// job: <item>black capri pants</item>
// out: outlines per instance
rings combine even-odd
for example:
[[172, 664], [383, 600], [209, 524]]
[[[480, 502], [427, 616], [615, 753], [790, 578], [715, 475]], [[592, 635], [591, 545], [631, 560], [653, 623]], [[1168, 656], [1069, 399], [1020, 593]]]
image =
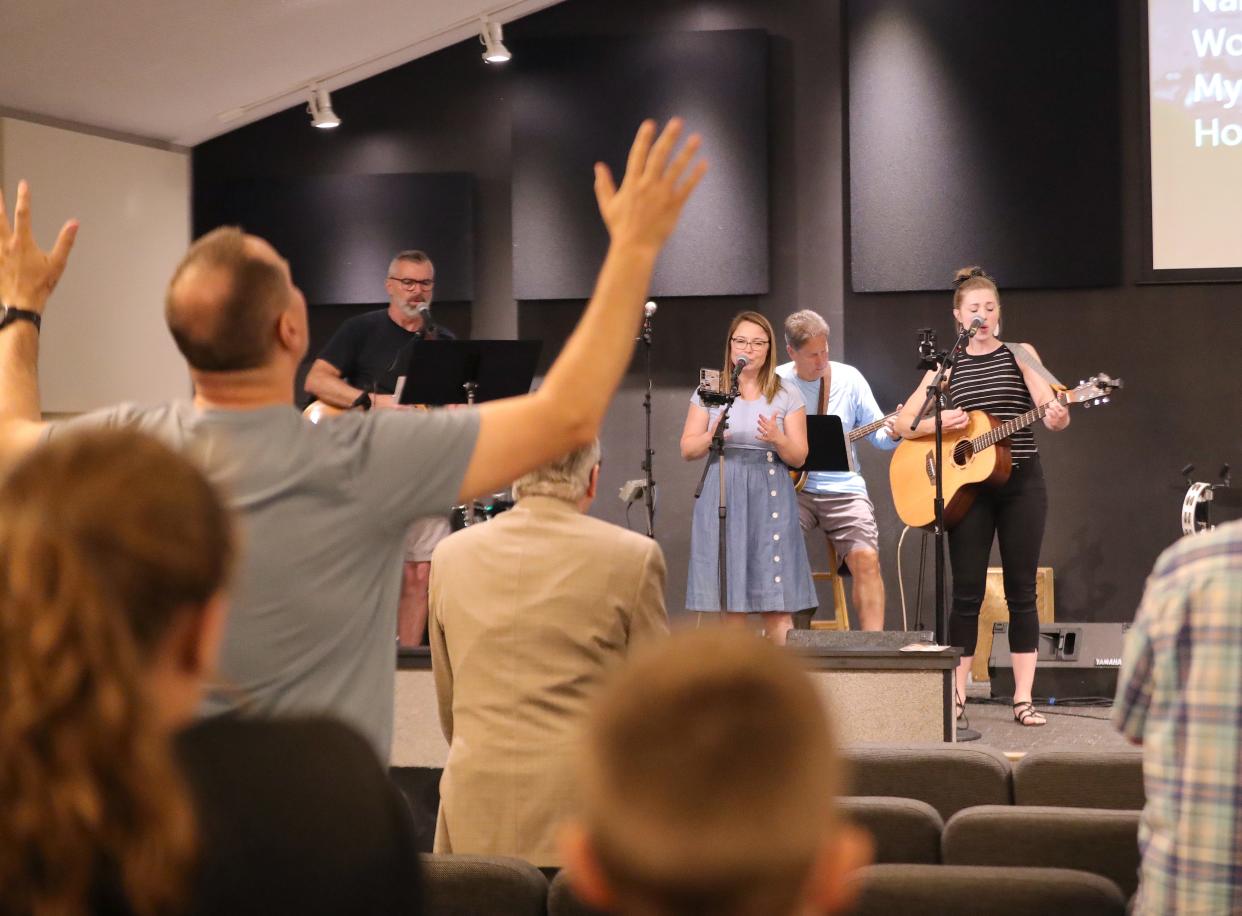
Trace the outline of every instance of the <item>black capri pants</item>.
[[1005, 597], [1010, 617], [1009, 638], [1011, 652], [1032, 652], [1038, 649], [1039, 627], [1036, 609], [1036, 579], [1047, 509], [1046, 487], [1038, 455], [1015, 463], [1008, 481], [999, 488], [979, 487], [972, 505], [965, 516], [948, 534], [952, 575], [952, 607], [949, 622], [950, 645], [961, 648], [964, 656], [972, 656], [976, 648], [980, 608], [985, 594], [986, 576], [994, 536], [998, 540], [1002, 564]]

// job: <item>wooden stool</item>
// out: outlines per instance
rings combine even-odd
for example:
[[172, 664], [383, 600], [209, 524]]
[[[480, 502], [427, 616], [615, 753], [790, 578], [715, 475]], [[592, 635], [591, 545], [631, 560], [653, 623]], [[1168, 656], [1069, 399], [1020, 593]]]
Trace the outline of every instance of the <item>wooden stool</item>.
[[812, 620], [810, 625], [812, 629], [820, 629], [849, 631], [850, 629], [843, 577], [848, 574], [848, 568], [838, 557], [830, 539], [825, 536], [828, 564], [828, 571], [824, 572], [817, 571], [812, 573], [813, 581], [831, 581], [834, 607], [834, 619], [819, 621]]

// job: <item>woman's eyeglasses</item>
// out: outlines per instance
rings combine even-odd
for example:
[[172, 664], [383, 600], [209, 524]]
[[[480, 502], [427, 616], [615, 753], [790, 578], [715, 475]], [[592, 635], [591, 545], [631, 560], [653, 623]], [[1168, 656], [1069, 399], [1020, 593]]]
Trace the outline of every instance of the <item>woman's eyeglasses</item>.
[[741, 337], [733, 337], [729, 339], [733, 345], [739, 349], [747, 349], [760, 350], [766, 348], [769, 344], [768, 339], [748, 339]]

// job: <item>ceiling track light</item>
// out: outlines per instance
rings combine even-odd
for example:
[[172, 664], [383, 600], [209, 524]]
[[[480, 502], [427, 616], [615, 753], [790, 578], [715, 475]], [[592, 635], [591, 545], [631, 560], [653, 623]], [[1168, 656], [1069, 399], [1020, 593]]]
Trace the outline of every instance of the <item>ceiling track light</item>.
[[329, 91], [312, 84], [309, 88], [309, 102], [307, 111], [311, 118], [311, 122], [314, 127], [322, 129], [329, 129], [338, 127], [341, 123], [339, 118], [333, 110]]
[[503, 63], [511, 60], [511, 54], [503, 42], [503, 24], [484, 18], [481, 21], [479, 39], [485, 48], [481, 58], [488, 63]]

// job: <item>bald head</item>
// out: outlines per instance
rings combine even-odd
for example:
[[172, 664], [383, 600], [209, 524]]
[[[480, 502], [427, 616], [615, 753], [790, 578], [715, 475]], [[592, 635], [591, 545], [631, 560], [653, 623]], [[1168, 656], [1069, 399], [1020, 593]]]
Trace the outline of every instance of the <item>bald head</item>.
[[171, 279], [166, 296], [166, 321], [180, 351], [193, 369], [206, 372], [227, 372], [259, 368], [269, 361], [277, 342], [277, 319], [289, 304], [292, 287], [284, 264], [272, 247], [258, 237], [246, 235], [236, 227], [220, 227], [193, 243]]

